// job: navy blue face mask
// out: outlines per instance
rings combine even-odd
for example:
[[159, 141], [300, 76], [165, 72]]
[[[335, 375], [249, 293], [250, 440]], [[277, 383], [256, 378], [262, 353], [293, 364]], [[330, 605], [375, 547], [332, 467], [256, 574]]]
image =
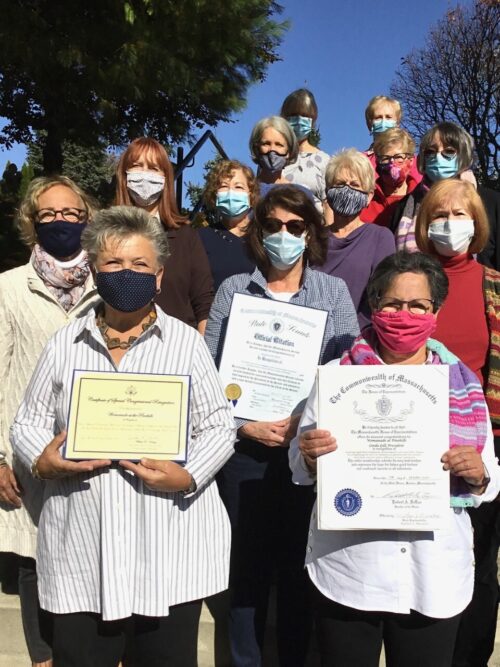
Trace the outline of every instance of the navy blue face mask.
[[98, 293], [106, 304], [121, 312], [134, 312], [140, 310], [153, 300], [157, 291], [156, 286], [156, 274], [138, 272], [127, 269], [110, 272], [98, 272], [95, 276], [95, 281]]
[[62, 220], [56, 220], [49, 223], [35, 222], [34, 226], [40, 246], [47, 252], [54, 257], [59, 258], [65, 258], [75, 254], [81, 249], [81, 236], [83, 231], [86, 227], [86, 223], [73, 223]]

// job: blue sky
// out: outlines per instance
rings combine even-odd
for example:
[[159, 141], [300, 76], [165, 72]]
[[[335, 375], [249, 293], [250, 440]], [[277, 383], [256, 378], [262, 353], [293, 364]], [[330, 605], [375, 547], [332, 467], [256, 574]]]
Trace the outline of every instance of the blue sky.
[[[282, 18], [290, 21], [291, 25], [279, 50], [282, 61], [269, 67], [267, 79], [249, 89], [246, 109], [234, 117], [234, 123], [223, 123], [213, 130], [229, 156], [250, 164], [248, 140], [253, 125], [262, 117], [278, 113], [282, 102], [288, 93], [299, 87], [307, 87], [315, 94], [319, 109], [319, 125], [322, 139], [320, 147], [330, 154], [344, 147], [355, 146], [363, 150], [370, 144], [370, 138], [364, 122], [364, 110], [369, 99], [376, 94], [386, 94], [402, 57], [414, 48], [423, 47], [428, 30], [456, 3], [448, 0], [314, 0], [281, 0], [280, 4], [284, 7]], [[200, 182], [203, 163], [215, 154], [207, 144], [198, 155], [195, 166], [186, 171], [186, 180]], [[0, 154], [0, 175], [8, 159], [20, 166], [25, 156], [24, 147], [19, 146], [8, 152], [4, 151]], [[462, 0], [462, 4], [470, 4], [471, 0]]]

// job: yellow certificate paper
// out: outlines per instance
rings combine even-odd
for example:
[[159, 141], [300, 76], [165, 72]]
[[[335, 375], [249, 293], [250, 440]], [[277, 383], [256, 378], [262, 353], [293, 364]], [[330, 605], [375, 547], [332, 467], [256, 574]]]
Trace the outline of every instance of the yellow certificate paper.
[[66, 459], [79, 460], [91, 459], [136, 460], [147, 458], [185, 462], [187, 458], [187, 433], [189, 409], [190, 377], [169, 375], [132, 373], [94, 372], [75, 370], [71, 397], [67, 439], [64, 454]]

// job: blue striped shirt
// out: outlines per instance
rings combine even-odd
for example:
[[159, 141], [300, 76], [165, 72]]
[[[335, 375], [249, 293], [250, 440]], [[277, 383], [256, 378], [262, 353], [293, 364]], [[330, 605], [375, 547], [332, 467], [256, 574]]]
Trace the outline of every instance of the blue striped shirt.
[[11, 431], [12, 444], [18, 463], [28, 468], [54, 436], [66, 427], [73, 369], [191, 375], [191, 390], [188, 461], [186, 467], [197, 483], [197, 491], [189, 496], [151, 491], [135, 476], [114, 464], [111, 468], [45, 482], [44, 499], [38, 534], [37, 567], [41, 607], [54, 613], [93, 612], [102, 614], [104, 621], [136, 615], [168, 616], [169, 606], [211, 595], [227, 587], [230, 539], [228, 518], [212, 478], [233, 452], [234, 423], [215, 368], [204, 341], [194, 329], [167, 315], [157, 307], [157, 320], [127, 351], [116, 369], [95, 322], [95, 311], [60, 330], [49, 340], [31, 380]]

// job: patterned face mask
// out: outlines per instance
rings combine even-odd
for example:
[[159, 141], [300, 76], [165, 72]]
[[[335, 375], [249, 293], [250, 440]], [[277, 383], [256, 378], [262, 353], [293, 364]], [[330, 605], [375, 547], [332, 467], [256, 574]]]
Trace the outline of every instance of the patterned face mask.
[[163, 191], [165, 184], [165, 177], [161, 174], [149, 171], [131, 171], [127, 173], [127, 188], [131, 197], [136, 205], [142, 207], [146, 207], [155, 203], [160, 197]]
[[328, 203], [334, 212], [341, 216], [350, 217], [358, 215], [368, 204], [368, 193], [352, 188], [347, 185], [337, 187], [333, 187], [328, 190], [326, 194]]
[[154, 299], [156, 292], [156, 274], [138, 272], [127, 269], [110, 272], [98, 272], [95, 277], [97, 291], [105, 303], [120, 312], [134, 312], [140, 310]]

